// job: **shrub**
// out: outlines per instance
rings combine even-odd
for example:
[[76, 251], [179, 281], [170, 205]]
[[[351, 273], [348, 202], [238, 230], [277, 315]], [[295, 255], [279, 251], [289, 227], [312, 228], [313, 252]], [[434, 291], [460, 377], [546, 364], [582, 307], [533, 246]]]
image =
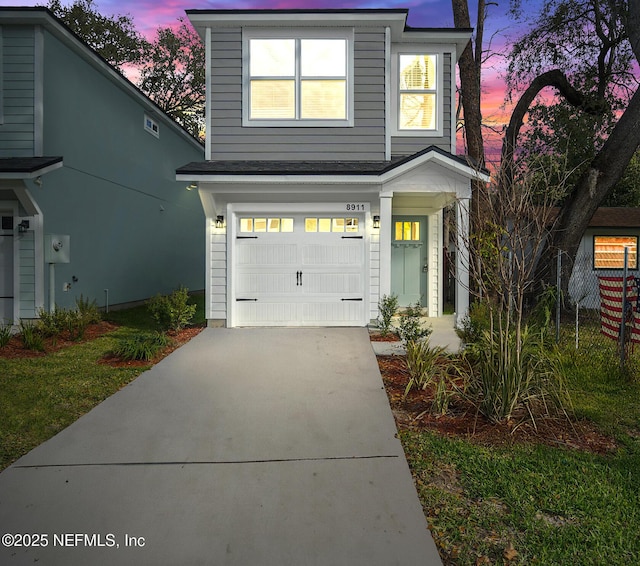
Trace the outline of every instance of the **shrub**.
[[44, 339], [42, 334], [37, 325], [29, 321], [21, 320], [20, 323], [20, 331], [19, 331], [23, 344], [26, 349], [37, 351], [44, 351]]
[[94, 324], [99, 322], [103, 319], [95, 300], [84, 299], [82, 293], [76, 301], [76, 310], [79, 314], [79, 318], [87, 325]]
[[[407, 352], [406, 357], [410, 378], [404, 393], [404, 400], [412, 388], [416, 387], [423, 390], [432, 385], [434, 386], [434, 398], [432, 404], [432, 413], [443, 414], [447, 412], [450, 401], [454, 396], [463, 394], [468, 376], [468, 372], [463, 361], [448, 353], [445, 347], [436, 346], [431, 347], [428, 340], [409, 341], [406, 348]], [[454, 377], [458, 378], [458, 384], [454, 381]]]
[[436, 362], [439, 356], [444, 352], [444, 348], [438, 347], [431, 348], [427, 340], [410, 340], [406, 345], [406, 360], [410, 378], [405, 390], [404, 397], [405, 399], [412, 388], [416, 387], [424, 390], [431, 384], [435, 376], [436, 370]]
[[196, 305], [188, 305], [189, 298], [188, 291], [185, 287], [181, 287], [168, 295], [157, 295], [148, 301], [148, 308], [153, 318], [161, 328], [166, 331], [178, 331], [189, 324], [195, 313], [196, 309]]
[[467, 352], [470, 358], [472, 369], [469, 387], [471, 397], [476, 403], [480, 412], [493, 422], [508, 421], [518, 416], [535, 424], [537, 418], [560, 413], [566, 416], [571, 404], [557, 350], [549, 347], [545, 340], [544, 331], [534, 332], [525, 325], [520, 334], [497, 323], [493, 331], [485, 330], [477, 341], [468, 345]]
[[38, 316], [39, 320], [38, 325], [41, 332], [44, 336], [54, 337], [55, 338], [59, 336], [67, 326], [67, 314], [65, 310], [56, 307], [54, 311], [50, 312], [42, 308], [38, 309]]
[[145, 361], [150, 361], [162, 350], [171, 344], [171, 341], [164, 333], [156, 332], [152, 334], [140, 334], [130, 338], [123, 338], [110, 354], [112, 354], [126, 361], [140, 360]]
[[0, 323], [0, 347], [6, 346], [10, 340], [12, 335], [12, 323]]
[[44, 336], [54, 337], [54, 342], [65, 331], [69, 339], [74, 340], [82, 339], [87, 327], [91, 324], [95, 324], [101, 320], [101, 315], [95, 301], [90, 301], [81, 295], [79, 299], [76, 299], [76, 308], [72, 310], [56, 307], [53, 312], [49, 312], [43, 309], [39, 309], [38, 314], [39, 320], [38, 327]]
[[389, 295], [383, 295], [378, 303], [379, 313], [378, 321], [381, 333], [384, 336], [388, 335], [391, 330], [392, 325], [391, 324], [392, 319], [398, 311], [398, 297], [394, 294]]
[[419, 300], [413, 305], [408, 306], [403, 313], [401, 313], [398, 331], [399, 335], [405, 346], [410, 342], [423, 340], [429, 337], [432, 332], [431, 328], [424, 328], [421, 321], [422, 313], [422, 308]]
[[479, 301], [474, 303], [470, 306], [469, 313], [462, 321], [462, 327], [455, 330], [457, 334], [465, 344], [476, 342], [480, 339], [484, 331], [490, 331], [491, 327], [491, 306], [485, 301]]

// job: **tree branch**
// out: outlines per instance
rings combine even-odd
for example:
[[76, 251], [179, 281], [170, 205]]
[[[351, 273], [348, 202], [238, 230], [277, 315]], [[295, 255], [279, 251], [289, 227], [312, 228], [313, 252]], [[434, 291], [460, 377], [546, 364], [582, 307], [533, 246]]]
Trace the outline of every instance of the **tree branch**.
[[503, 179], [509, 183], [513, 178], [513, 161], [517, 138], [524, 121], [524, 118], [536, 96], [546, 87], [554, 87], [564, 99], [572, 105], [580, 109], [587, 114], [598, 115], [602, 114], [606, 108], [605, 100], [601, 99], [594, 102], [572, 86], [565, 75], [558, 68], [544, 73], [535, 78], [520, 98], [511, 116], [503, 141], [501, 161], [503, 170]]

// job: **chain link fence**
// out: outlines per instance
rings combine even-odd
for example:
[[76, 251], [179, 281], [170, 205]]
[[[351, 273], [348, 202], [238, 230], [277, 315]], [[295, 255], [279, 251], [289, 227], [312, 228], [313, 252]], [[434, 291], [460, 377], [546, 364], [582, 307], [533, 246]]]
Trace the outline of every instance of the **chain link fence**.
[[619, 369], [635, 378], [640, 377], [640, 282], [637, 269], [637, 257], [629, 255], [629, 250], [625, 248], [623, 261], [611, 262], [622, 267], [618, 269], [598, 268], [594, 263], [593, 256], [579, 255], [572, 269], [566, 254], [559, 252], [556, 258], [557, 289], [562, 288], [561, 281], [568, 276], [568, 286], [563, 293], [556, 294], [555, 313], [556, 340], [562, 349], [596, 366], [607, 367], [612, 371]]

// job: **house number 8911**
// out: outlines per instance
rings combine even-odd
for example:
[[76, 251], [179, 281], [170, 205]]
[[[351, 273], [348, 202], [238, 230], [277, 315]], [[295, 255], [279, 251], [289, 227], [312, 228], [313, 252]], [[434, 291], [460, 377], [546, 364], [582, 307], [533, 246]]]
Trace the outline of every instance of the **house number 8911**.
[[365, 211], [366, 209], [366, 205], [364, 204], [359, 204], [349, 203], [351, 204], [346, 204], [346, 210], [349, 211]]

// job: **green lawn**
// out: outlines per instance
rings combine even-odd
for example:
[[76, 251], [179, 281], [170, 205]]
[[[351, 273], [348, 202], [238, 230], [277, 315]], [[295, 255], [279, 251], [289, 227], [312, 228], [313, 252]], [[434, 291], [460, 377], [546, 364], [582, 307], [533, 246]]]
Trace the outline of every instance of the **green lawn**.
[[446, 564], [474, 565], [478, 564], [605, 565], [640, 564], [640, 395], [640, 385], [619, 373], [613, 355], [594, 357], [592, 351], [580, 355], [566, 354], [566, 371], [577, 418], [590, 420], [598, 424], [602, 431], [615, 437], [619, 447], [614, 454], [598, 455], [539, 445], [519, 445], [507, 447], [480, 446], [464, 440], [443, 438], [428, 432], [402, 432], [401, 437], [432, 532]]
[[[154, 329], [155, 325], [146, 308], [144, 306], [110, 313], [104, 317], [123, 326], [113, 332], [91, 341], [77, 344], [42, 357], [15, 359], [0, 359], [0, 469], [3, 469], [33, 448], [51, 437], [138, 376], [147, 367], [115, 368], [100, 362], [101, 358], [114, 347], [118, 339]], [[199, 323], [204, 322], [204, 296], [196, 296], [191, 299], [199, 306], [193, 321]]]
[[[640, 562], [640, 385], [617, 372], [611, 354], [593, 355], [592, 348], [588, 355], [565, 353], [565, 364], [577, 418], [589, 418], [618, 441], [618, 451], [605, 456], [534, 445], [502, 447], [479, 446], [466, 440], [445, 438], [426, 432], [402, 432], [401, 437], [426, 515], [445, 564], [631, 565]], [[121, 337], [156, 329], [145, 307], [110, 313], [108, 318], [122, 326], [109, 335], [38, 358], [14, 360], [0, 359], [0, 470], [65, 427], [141, 373], [142, 369], [116, 369], [98, 362]], [[194, 298], [198, 305], [195, 323], [204, 321], [203, 297]]]

